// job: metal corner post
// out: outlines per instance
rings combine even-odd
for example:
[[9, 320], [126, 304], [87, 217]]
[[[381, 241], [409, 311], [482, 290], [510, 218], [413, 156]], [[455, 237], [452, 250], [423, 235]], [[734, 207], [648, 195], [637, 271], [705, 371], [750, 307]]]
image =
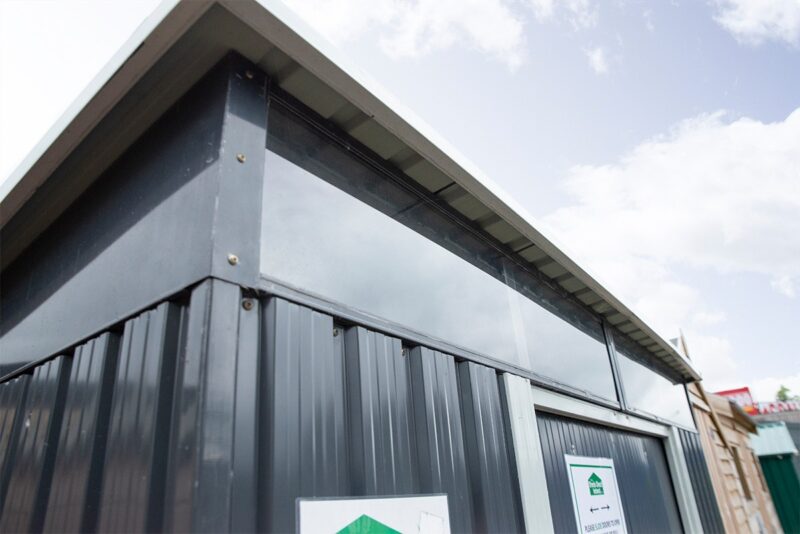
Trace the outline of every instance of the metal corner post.
[[554, 532], [543, 456], [536, 418], [530, 382], [525, 378], [507, 373], [503, 373], [502, 377], [505, 390], [519, 481], [519, 487], [524, 518], [527, 531], [543, 534], [549, 534]]
[[215, 210], [213, 216], [212, 240], [213, 240], [210, 275], [249, 287], [254, 287], [259, 277], [260, 269], [260, 253], [261, 217], [267, 122], [267, 77], [249, 62], [237, 55], [232, 54], [227, 57], [227, 92], [222, 127], [222, 137], [219, 150], [219, 176]]

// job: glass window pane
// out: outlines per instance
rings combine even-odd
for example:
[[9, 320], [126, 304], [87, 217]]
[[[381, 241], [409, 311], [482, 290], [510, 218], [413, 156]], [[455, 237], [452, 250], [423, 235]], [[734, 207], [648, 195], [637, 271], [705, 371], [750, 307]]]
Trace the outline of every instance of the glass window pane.
[[685, 426], [694, 429], [694, 424], [684, 387], [680, 384], [674, 384], [666, 378], [631, 358], [625, 351], [618, 346], [617, 351], [622, 383], [628, 404], [633, 408]]
[[383, 175], [287, 111], [273, 104], [270, 111], [269, 141], [266, 156], [261, 270], [265, 275], [286, 284], [397, 323], [411, 329], [609, 399], [615, 398], [612, 374], [599, 321], [573, 318], [581, 330], [523, 295], [534, 291], [522, 282], [520, 267], [499, 259], [498, 251], [490, 248], [415, 193]]

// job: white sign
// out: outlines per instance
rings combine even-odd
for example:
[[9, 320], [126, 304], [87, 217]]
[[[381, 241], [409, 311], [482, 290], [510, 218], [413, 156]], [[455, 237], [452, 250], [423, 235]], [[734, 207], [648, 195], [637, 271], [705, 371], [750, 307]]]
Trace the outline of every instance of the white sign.
[[567, 470], [572, 496], [572, 500], [579, 534], [627, 534], [626, 526], [613, 463], [612, 459], [565, 455]]
[[447, 495], [422, 495], [368, 498], [297, 499], [298, 534], [347, 534], [351, 533], [388, 534], [400, 533], [405, 534], [450, 534], [450, 530]]

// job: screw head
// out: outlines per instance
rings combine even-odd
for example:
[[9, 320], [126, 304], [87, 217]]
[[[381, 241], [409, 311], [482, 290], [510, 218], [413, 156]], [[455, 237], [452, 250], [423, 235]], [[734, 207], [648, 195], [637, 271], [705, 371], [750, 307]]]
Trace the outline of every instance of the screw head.
[[254, 301], [250, 299], [246, 299], [242, 301], [242, 308], [248, 311], [252, 310], [254, 306]]
[[240, 153], [238, 153], [236, 157], [237, 161], [241, 162], [239, 163], [243, 163], [246, 161], [246, 157], [244, 154]]
[[246, 70], [245, 73], [246, 78], [248, 79], [252, 79], [254, 78], [254, 74], [252, 70]]
[[229, 264], [233, 266], [237, 265], [239, 263], [239, 259], [237, 255], [233, 254], [228, 254], [227, 259]]
[[340, 333], [340, 332], [339, 328], [334, 328], [333, 331], [333, 335], [334, 337], [338, 337]]

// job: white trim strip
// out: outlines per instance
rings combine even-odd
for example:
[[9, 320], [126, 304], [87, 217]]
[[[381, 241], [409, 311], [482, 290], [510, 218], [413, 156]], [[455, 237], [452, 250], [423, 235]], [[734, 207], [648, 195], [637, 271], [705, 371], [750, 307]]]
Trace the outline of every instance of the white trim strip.
[[531, 386], [533, 401], [537, 409], [576, 419], [637, 432], [664, 438], [668, 437], [668, 427], [632, 415], [619, 412], [581, 400], [540, 388], [536, 386]]
[[530, 382], [525, 378], [504, 372], [502, 376], [506, 394], [512, 436], [517, 467], [522, 507], [527, 532], [542, 534], [552, 534], [554, 530], [542, 450], [531, 390]]
[[679, 429], [675, 427], [670, 427], [668, 436], [665, 443], [665, 449], [678, 506], [684, 528], [687, 533], [703, 534], [703, 529], [688, 469], [680, 440]]

